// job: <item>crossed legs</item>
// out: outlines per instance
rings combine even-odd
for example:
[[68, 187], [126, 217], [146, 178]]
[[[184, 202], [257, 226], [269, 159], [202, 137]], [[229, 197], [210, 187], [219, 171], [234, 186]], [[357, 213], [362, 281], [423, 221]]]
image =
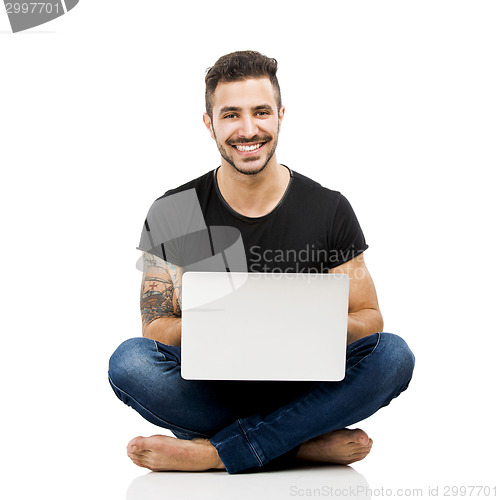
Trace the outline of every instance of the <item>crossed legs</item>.
[[225, 469], [230, 473], [288, 464], [296, 459], [347, 464], [363, 458], [370, 452], [372, 441], [361, 429], [351, 430], [344, 428], [365, 418], [387, 404], [408, 386], [414, 366], [414, 357], [405, 342], [395, 335], [384, 333], [366, 337], [348, 346], [346, 377], [342, 382], [233, 382], [185, 381], [180, 376], [180, 349], [143, 338], [131, 339], [123, 343], [111, 357], [109, 375], [110, 382], [117, 396], [151, 422], [171, 430], [179, 439], [159, 435], [133, 438], [127, 448], [130, 458], [138, 465], [154, 470], [188, 470]]

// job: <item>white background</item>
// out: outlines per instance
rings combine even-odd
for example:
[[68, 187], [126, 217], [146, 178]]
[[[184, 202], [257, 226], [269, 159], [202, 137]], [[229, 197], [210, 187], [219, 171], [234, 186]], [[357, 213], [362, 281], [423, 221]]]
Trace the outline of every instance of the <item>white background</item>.
[[0, 11], [0, 117], [2, 310], [1, 417], [2, 490], [13, 486], [8, 498], [124, 498], [130, 482], [147, 472], [134, 466], [124, 454], [131, 437], [161, 432], [116, 399], [107, 382], [107, 360], [120, 341], [140, 334], [138, 253], [136, 245], [150, 203], [161, 194], [218, 166], [218, 150], [203, 126], [204, 72], [221, 55], [235, 50], [256, 49], [278, 60], [285, 114], [277, 157], [280, 162], [346, 195], [355, 209], [370, 247], [365, 256], [376, 284], [387, 330], [403, 336], [416, 354], [417, 366], [409, 390], [361, 425], [375, 441], [371, 455], [354, 467], [372, 487], [427, 487], [431, 485], [497, 485], [498, 455], [498, 267], [495, 256], [498, 246], [498, 185], [500, 114], [500, 4], [492, 1], [271, 1], [267, 3], [82, 0], [73, 11], [55, 21], [23, 33], [11, 34], [6, 14]]

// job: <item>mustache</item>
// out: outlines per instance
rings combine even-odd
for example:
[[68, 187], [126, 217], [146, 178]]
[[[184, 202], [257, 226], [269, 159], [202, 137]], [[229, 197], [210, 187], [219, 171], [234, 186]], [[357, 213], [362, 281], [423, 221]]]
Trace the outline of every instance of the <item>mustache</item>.
[[237, 140], [232, 140], [228, 139], [225, 144], [232, 146], [237, 144], [240, 145], [249, 143], [264, 142], [268, 142], [272, 140], [272, 137], [268, 135], [264, 136], [255, 136], [249, 139], [242, 138], [236, 141]]

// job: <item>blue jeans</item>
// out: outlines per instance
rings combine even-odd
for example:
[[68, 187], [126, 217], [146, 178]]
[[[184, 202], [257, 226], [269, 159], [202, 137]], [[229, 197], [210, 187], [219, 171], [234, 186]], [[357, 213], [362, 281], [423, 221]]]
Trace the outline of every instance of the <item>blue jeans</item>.
[[341, 382], [304, 382], [190, 381], [182, 379], [180, 373], [180, 348], [166, 345], [146, 338], [132, 338], [122, 343], [111, 357], [109, 364], [109, 380], [116, 395], [126, 404], [132, 407], [151, 423], [171, 430], [176, 437], [184, 439], [207, 438], [215, 446], [228, 473], [283, 467], [293, 461], [301, 443], [330, 431], [344, 428], [368, 417], [384, 406], [408, 387], [413, 372], [415, 357], [404, 340], [390, 333], [377, 333], [354, 342], [347, 347], [346, 376]]

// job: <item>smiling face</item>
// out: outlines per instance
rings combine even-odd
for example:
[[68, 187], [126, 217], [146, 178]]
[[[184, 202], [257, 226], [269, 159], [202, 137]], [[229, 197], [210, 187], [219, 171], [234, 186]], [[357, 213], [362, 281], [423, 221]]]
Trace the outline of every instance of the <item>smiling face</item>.
[[218, 84], [213, 95], [212, 119], [205, 112], [204, 122], [217, 144], [222, 160], [240, 173], [247, 175], [255, 175], [262, 171], [268, 164], [277, 162], [275, 154], [281, 122], [284, 114], [284, 106], [278, 111], [274, 90], [269, 78], [259, 78]]

